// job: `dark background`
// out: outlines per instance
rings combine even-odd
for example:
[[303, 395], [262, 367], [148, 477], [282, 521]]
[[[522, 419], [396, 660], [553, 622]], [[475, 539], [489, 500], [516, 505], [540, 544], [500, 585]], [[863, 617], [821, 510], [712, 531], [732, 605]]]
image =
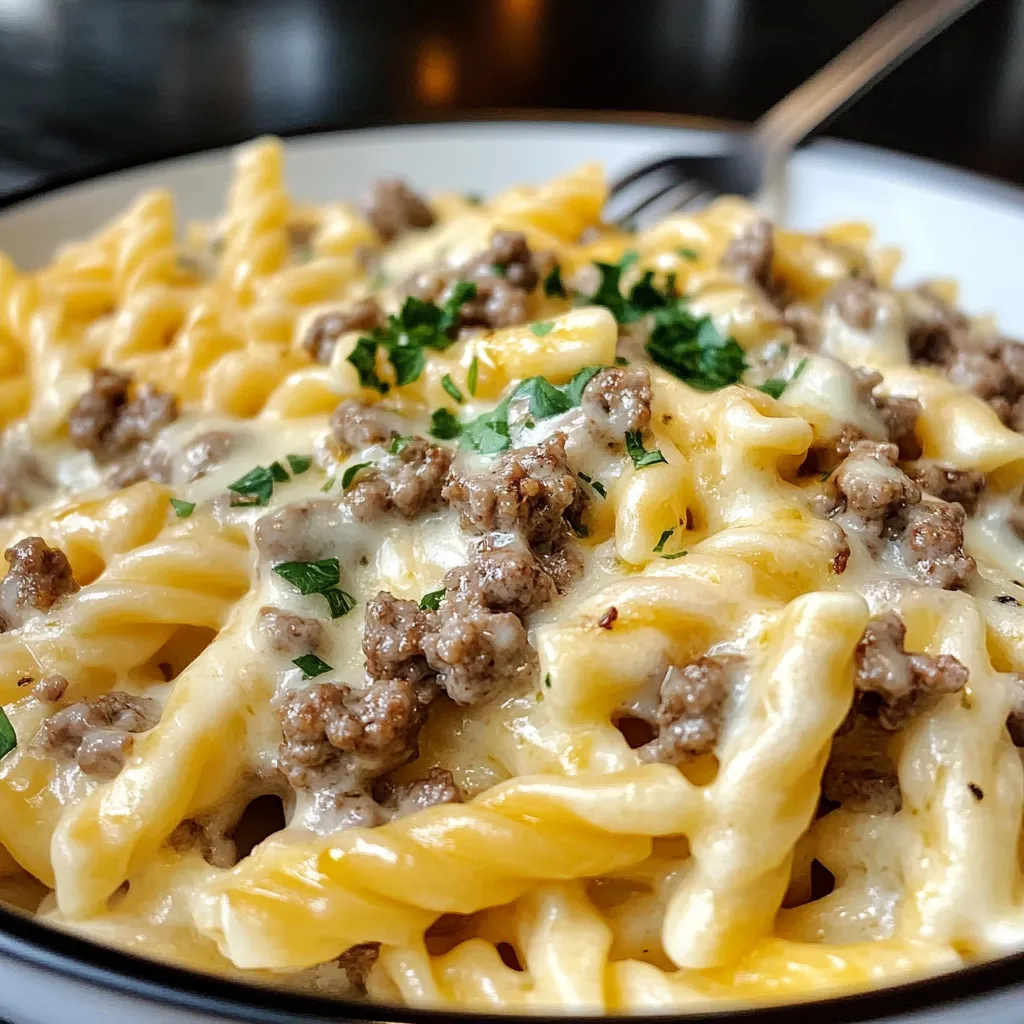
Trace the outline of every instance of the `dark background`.
[[[332, 0], [0, 0], [0, 191], [15, 190], [98, 168], [238, 141], [253, 135], [450, 117], [507, 108], [650, 110], [751, 121], [848, 43], [893, 4], [882, 0]], [[830, 125], [829, 134], [912, 152], [1024, 183], [1024, 0], [982, 0], [981, 4]]]

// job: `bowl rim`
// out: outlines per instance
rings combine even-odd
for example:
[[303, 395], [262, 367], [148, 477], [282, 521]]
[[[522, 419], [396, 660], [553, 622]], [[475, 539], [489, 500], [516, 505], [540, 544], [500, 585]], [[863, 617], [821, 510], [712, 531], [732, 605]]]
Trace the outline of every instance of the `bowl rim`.
[[[246, 982], [178, 966], [93, 941], [0, 905], [0, 956], [68, 981], [169, 1007], [252, 1024], [298, 1024], [311, 1018], [327, 1021], [407, 1021], [411, 1024], [443, 1024], [456, 1017], [481, 1024], [500, 1024], [522, 1016], [538, 1024], [564, 1024], [567, 1015], [602, 1017], [566, 1008], [566, 1013], [525, 1015], [445, 1008], [428, 1009], [315, 995], [301, 990]], [[748, 1022], [752, 1024], [790, 1024], [794, 1010], [816, 1015], [823, 1024], [866, 1024], [933, 1009], [946, 1009], [1023, 987], [1024, 951], [872, 990], [766, 1005], [705, 1005], [695, 1013], [670, 1015], [687, 1021]], [[732, 132], [744, 127], [739, 121], [640, 111], [502, 109], [469, 111], [416, 120], [400, 119], [344, 127], [316, 126], [273, 133], [285, 140], [334, 135], [381, 134], [413, 128], [445, 128], [510, 123], [672, 128], [710, 132]], [[170, 147], [141, 160], [113, 160], [91, 165], [83, 171], [45, 176], [39, 182], [0, 197], [0, 214], [45, 196], [117, 174], [227, 150], [252, 138], [249, 134], [206, 147]], [[1004, 202], [1024, 207], [1024, 188], [971, 170], [867, 144], [828, 139], [829, 146], [907, 166], [912, 164], [942, 182], [966, 185]], [[625, 1024], [642, 1024], [661, 1014], [613, 1015]]]

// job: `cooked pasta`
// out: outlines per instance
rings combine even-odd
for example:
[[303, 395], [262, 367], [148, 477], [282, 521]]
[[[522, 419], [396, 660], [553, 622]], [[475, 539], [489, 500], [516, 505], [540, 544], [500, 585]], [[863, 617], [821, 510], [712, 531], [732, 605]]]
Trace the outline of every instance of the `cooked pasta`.
[[400, 181], [377, 182], [366, 205], [303, 206], [287, 194], [282, 146], [266, 139], [240, 149], [223, 219], [177, 232], [171, 195], [154, 191], [93, 237], [68, 246], [37, 273], [0, 262], [0, 702], [0, 897], [61, 929], [236, 978], [415, 1006], [617, 1013], [796, 999], [899, 981], [1024, 946], [1020, 835], [1024, 790], [1024, 349], [958, 310], [947, 285], [894, 286], [895, 261], [863, 225], [837, 225], [812, 236], [776, 228], [735, 198], [628, 233], [601, 222], [605, 185], [597, 166], [490, 198], [418, 195]]

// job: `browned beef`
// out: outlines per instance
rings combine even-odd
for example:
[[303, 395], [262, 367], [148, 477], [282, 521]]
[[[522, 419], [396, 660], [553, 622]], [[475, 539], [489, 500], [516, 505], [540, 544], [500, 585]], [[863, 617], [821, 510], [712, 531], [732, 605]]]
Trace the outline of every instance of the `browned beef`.
[[364, 206], [367, 217], [384, 242], [389, 242], [411, 229], [421, 229], [431, 227], [435, 222], [435, 215], [426, 201], [412, 190], [401, 180], [390, 179], [376, 181]]
[[323, 364], [329, 364], [338, 339], [344, 334], [357, 331], [368, 333], [385, 325], [386, 319], [383, 311], [375, 299], [367, 298], [337, 310], [333, 310], [319, 315], [311, 322], [303, 340], [303, 347], [313, 359]]
[[50, 547], [41, 537], [25, 537], [4, 552], [4, 557], [11, 567], [5, 581], [5, 593], [9, 594], [13, 588], [14, 601], [19, 608], [30, 607], [46, 611], [64, 597], [76, 593], [80, 588], [73, 576], [71, 567], [64, 553], [59, 549]]
[[439, 626], [436, 613], [422, 609], [414, 602], [398, 599], [388, 592], [380, 591], [366, 606], [362, 648], [366, 658], [366, 671], [372, 679], [401, 679], [416, 683], [431, 674], [423, 650], [424, 637]]

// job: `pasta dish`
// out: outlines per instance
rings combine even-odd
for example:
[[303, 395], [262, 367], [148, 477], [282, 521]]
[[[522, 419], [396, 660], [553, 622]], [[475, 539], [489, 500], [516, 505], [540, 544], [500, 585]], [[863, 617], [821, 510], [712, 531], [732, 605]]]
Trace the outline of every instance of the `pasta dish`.
[[1020, 851], [1024, 777], [1024, 348], [959, 310], [950, 282], [895, 287], [896, 254], [852, 222], [807, 235], [774, 226], [737, 198], [629, 232], [601, 222], [606, 183], [598, 166], [494, 196], [421, 196], [400, 180], [379, 181], [363, 204], [302, 205], [286, 192], [281, 144], [265, 138], [239, 150], [223, 217], [177, 232], [171, 195], [151, 191], [93, 237], [66, 245], [38, 272], [0, 263], [0, 897], [56, 927], [142, 954], [246, 980], [411, 1006], [604, 1012], [704, 1010], [739, 1001], [783, 1001], [897, 982], [1024, 946]]

